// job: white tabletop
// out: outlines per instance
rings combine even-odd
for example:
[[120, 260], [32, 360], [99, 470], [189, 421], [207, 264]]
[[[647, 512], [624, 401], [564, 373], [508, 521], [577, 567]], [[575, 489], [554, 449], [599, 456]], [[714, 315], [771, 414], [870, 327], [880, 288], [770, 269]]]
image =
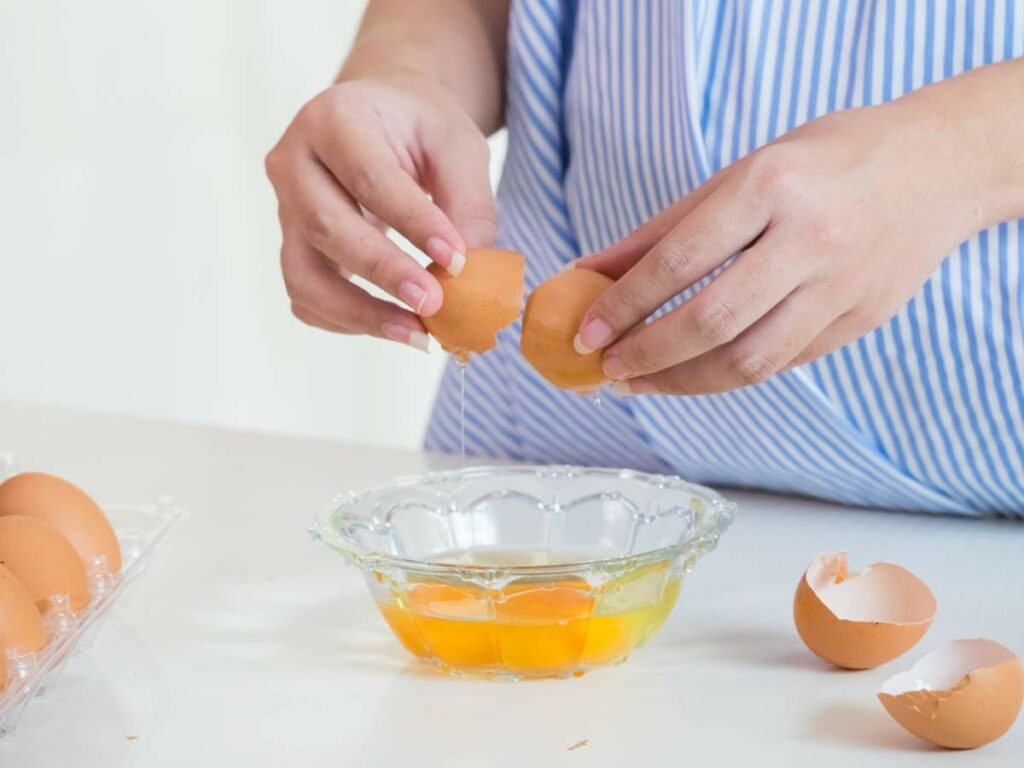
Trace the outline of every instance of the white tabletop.
[[[0, 741], [0, 766], [281, 766], [651, 766], [726, 765], [929, 766], [953, 763], [975, 767], [1019, 765], [1024, 749], [1024, 720], [994, 745], [969, 754], [936, 751], [899, 729], [874, 698], [880, 682], [941, 641], [986, 635], [1024, 653], [1024, 525], [849, 510], [811, 501], [729, 492], [741, 506], [735, 525], [689, 578], [677, 607], [662, 633], [623, 665], [570, 680], [504, 683], [446, 678], [410, 658], [393, 640], [356, 573], [306, 536], [306, 523], [334, 493], [426, 467], [424, 455], [10, 404], [0, 406], [0, 448], [17, 450], [23, 467], [50, 470], [77, 480], [103, 501], [144, 501], [169, 493], [193, 512], [139, 583], [116, 608], [91, 647], [73, 659], [57, 688], [32, 703], [14, 734]], [[932, 630], [906, 657], [877, 670], [855, 673], [832, 670], [805, 651], [791, 626], [791, 596], [803, 569], [816, 554], [848, 548], [853, 566], [888, 558], [910, 568], [930, 584], [941, 606]]]

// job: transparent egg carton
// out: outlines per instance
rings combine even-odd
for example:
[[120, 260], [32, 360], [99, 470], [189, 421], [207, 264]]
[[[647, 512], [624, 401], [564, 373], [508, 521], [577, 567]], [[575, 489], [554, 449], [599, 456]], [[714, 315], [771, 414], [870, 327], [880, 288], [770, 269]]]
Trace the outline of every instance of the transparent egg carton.
[[[12, 733], [29, 702], [52, 689], [65, 665], [76, 652], [89, 644], [99, 625], [122, 594], [139, 578], [174, 527], [184, 519], [186, 512], [168, 497], [161, 497], [155, 503], [132, 505], [101, 505], [119, 540], [122, 557], [121, 573], [114, 575], [107, 573], [103, 562], [91, 563], [89, 570], [90, 604], [80, 612], [72, 612], [68, 595], [55, 595], [50, 598], [51, 607], [43, 618], [49, 642], [41, 652], [25, 653], [0, 646], [0, 653], [6, 653], [7, 687], [0, 692], [0, 738]], [[12, 454], [0, 454], [0, 482], [16, 472]]]

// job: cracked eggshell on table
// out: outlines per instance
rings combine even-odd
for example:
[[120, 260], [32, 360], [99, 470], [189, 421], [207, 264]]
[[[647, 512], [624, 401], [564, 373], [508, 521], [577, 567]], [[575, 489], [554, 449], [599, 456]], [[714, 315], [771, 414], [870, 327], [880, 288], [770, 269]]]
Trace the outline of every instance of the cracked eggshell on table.
[[891, 563], [876, 563], [859, 572], [848, 573], [846, 552], [820, 556], [808, 567], [796, 590], [793, 608], [796, 628], [802, 640], [813, 653], [836, 666], [852, 669], [872, 668], [897, 658], [916, 644], [929, 628], [936, 612], [936, 600], [927, 585], [905, 568]]
[[980, 638], [954, 641], [924, 656], [908, 670], [888, 679], [877, 695], [887, 712], [902, 726], [914, 735], [939, 746], [957, 749], [975, 748], [990, 743], [1004, 734], [1015, 722], [1024, 700], [1024, 671], [1017, 655], [997, 642]]

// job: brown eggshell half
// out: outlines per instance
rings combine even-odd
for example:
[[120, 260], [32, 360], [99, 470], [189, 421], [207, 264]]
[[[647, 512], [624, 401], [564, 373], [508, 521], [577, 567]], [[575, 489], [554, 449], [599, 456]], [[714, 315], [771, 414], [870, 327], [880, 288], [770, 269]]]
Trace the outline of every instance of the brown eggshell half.
[[895, 659], [915, 645], [929, 628], [936, 611], [935, 599], [928, 587], [908, 570], [894, 564], [876, 563], [857, 573], [848, 573], [846, 553], [821, 556], [811, 564], [798, 584], [793, 605], [794, 620], [799, 636], [811, 651], [821, 658], [839, 667], [851, 669], [868, 669]]
[[3, 650], [2, 646], [0, 646], [0, 692], [4, 691], [8, 686], [8, 678], [6, 654]]
[[35, 652], [43, 649], [47, 643], [46, 633], [40, 612], [25, 586], [6, 568], [0, 564], [0, 655], [4, 647], [12, 648], [20, 652]]
[[952, 642], [924, 656], [907, 671], [894, 676], [884, 683], [878, 697], [887, 712], [909, 732], [933, 744], [952, 749], [966, 749], [979, 747], [998, 739], [1014, 724], [1024, 701], [1024, 669], [1016, 654], [994, 641], [979, 638]]
[[0, 564], [9, 570], [24, 586], [42, 614], [51, 608], [51, 598], [58, 595], [68, 595], [73, 611], [83, 610], [91, 602], [85, 567], [78, 553], [66, 538], [50, 525], [38, 519], [24, 516], [9, 515], [0, 518]]
[[61, 478], [47, 473], [29, 472], [12, 476], [0, 485], [0, 516], [19, 515], [34, 517], [51, 525], [70, 541], [88, 568], [96, 558], [105, 557], [106, 570], [111, 573], [119, 573], [122, 563], [119, 543], [111, 525], [98, 505], [82, 489]]
[[458, 276], [453, 276], [433, 262], [427, 269], [441, 284], [444, 296], [440, 310], [432, 316], [420, 318], [427, 330], [441, 345], [444, 350], [458, 357], [473, 353], [480, 354], [495, 347], [497, 333], [514, 322], [519, 317], [524, 291], [525, 260], [521, 254], [509, 250], [489, 248], [468, 250], [465, 256], [465, 263]]
[[524, 357], [539, 374], [556, 387], [586, 392], [600, 388], [608, 380], [601, 367], [602, 352], [598, 351], [582, 356], [574, 349], [573, 342], [585, 313], [614, 281], [605, 275], [587, 269], [569, 269], [553, 276], [536, 288], [528, 298], [524, 314], [521, 350]]

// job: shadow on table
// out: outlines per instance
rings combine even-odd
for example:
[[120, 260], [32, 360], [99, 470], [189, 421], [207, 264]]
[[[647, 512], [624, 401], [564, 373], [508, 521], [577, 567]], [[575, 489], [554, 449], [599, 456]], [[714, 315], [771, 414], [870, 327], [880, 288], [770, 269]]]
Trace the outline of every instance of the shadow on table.
[[802, 734], [808, 741], [831, 744], [839, 746], [864, 748], [877, 750], [940, 754], [947, 751], [924, 742], [903, 731], [898, 724], [889, 720], [880, 705], [873, 707], [863, 704], [833, 702], [817, 708], [814, 717], [808, 721]]
[[676, 645], [686, 653], [680, 654], [680, 663], [688, 665], [698, 661], [722, 659], [732, 666], [739, 665], [766, 668], [802, 669], [827, 674], [842, 675], [850, 672], [835, 667], [821, 660], [805, 648], [794, 632], [755, 626], [704, 626], [683, 624], [677, 627], [667, 627], [654, 642], [660, 645]]

